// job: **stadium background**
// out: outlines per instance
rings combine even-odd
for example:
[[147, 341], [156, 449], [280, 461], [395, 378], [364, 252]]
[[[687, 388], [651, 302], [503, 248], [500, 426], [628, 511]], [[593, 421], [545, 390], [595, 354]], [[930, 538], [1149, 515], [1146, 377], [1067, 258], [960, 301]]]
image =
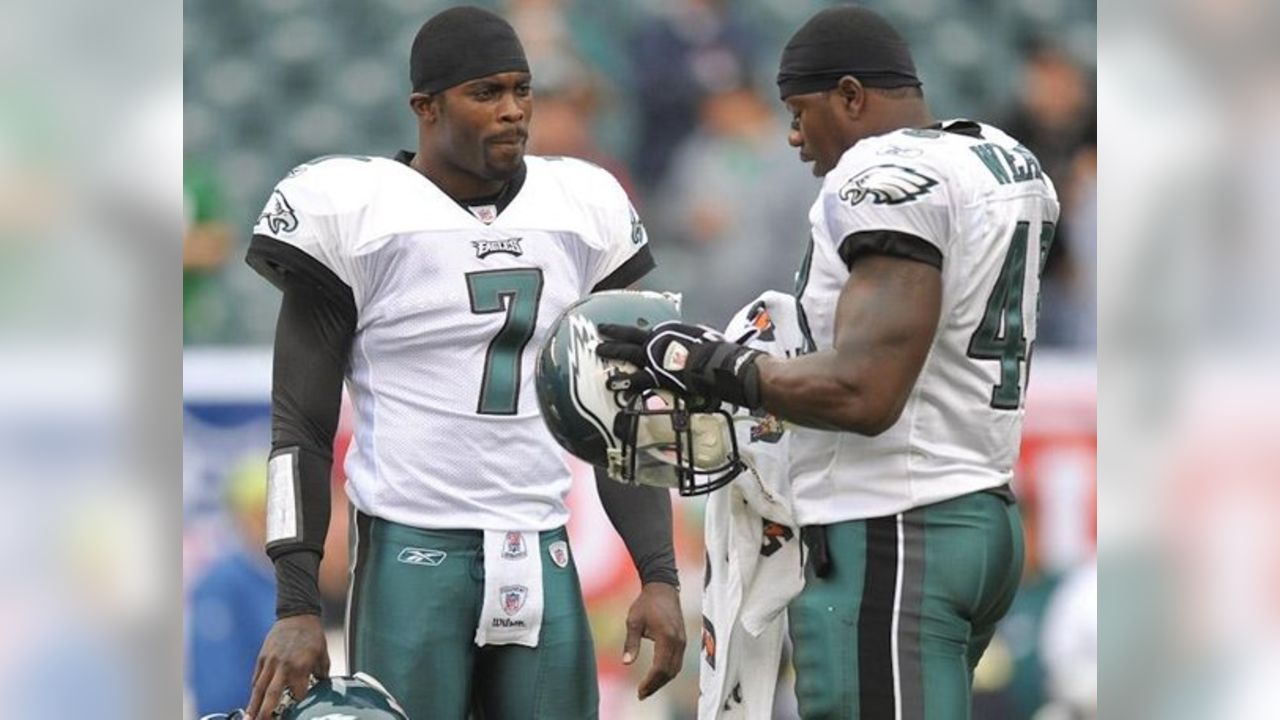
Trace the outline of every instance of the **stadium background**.
[[[184, 584], [188, 645], [221, 649], [184, 660], [192, 705], [203, 704], [201, 687], [248, 685], [248, 677], [226, 677], [234, 647], [255, 647], [264, 629], [260, 603], [230, 604], [234, 584], [260, 585], [246, 596], [266, 597], [270, 572], [216, 573], [234, 559], [257, 563], [250, 521], [258, 509], [269, 431], [270, 340], [279, 296], [241, 262], [250, 227], [274, 181], [299, 162], [328, 153], [391, 154], [415, 141], [407, 102], [407, 48], [421, 21], [447, 4], [398, 0], [226, 0], [185, 4], [184, 473]], [[786, 121], [772, 83], [780, 48], [790, 33], [824, 2], [514, 0], [481, 4], [502, 12], [517, 25], [531, 60], [536, 98], [530, 152], [584, 156], [612, 169], [629, 188], [650, 233], [659, 268], [644, 285], [684, 291], [695, 319], [717, 325], [763, 288], [789, 289], [806, 237], [805, 214], [818, 185], [785, 142]], [[1055, 717], [1064, 704], [1089, 706], [1096, 696], [1096, 610], [1089, 583], [1094, 564], [1096, 477], [1094, 94], [1095, 5], [1071, 0], [910, 0], [866, 3], [886, 14], [909, 37], [934, 115], [970, 117], [1003, 125], [1037, 152], [1064, 197], [1064, 219], [1045, 280], [1043, 329], [1037, 347], [1017, 489], [1028, 519], [1031, 556], [1022, 592], [978, 674], [977, 718]], [[676, 531], [690, 641], [682, 675], [655, 698], [640, 705], [633, 700], [638, 673], [621, 667], [622, 620], [636, 587], [635, 572], [594, 499], [590, 481], [575, 483], [571, 532], [583, 575], [601, 669], [602, 718], [692, 717], [696, 703], [701, 552], [701, 503], [677, 501]], [[346, 555], [339, 540], [325, 559], [329, 587], [340, 596]], [[789, 716], [783, 691], [777, 716]]]

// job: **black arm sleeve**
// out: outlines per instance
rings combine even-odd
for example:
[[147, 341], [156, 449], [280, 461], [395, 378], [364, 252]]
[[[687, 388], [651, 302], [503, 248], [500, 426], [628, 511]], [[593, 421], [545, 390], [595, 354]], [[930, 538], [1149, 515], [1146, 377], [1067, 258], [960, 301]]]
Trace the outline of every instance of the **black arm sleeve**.
[[598, 493], [603, 507], [616, 530], [623, 540], [635, 564], [642, 583], [661, 582], [678, 587], [678, 577], [674, 554], [672, 532], [672, 512], [669, 492], [663, 488], [625, 485], [608, 478], [604, 469], [596, 468]]
[[[249, 251], [248, 263], [282, 289], [283, 294], [275, 336], [272, 395], [272, 459], [290, 455], [293, 471], [283, 478], [271, 477], [271, 485], [292, 480], [293, 521], [282, 528], [269, 527], [270, 539], [265, 550], [277, 568], [277, 617], [306, 613], [319, 613], [318, 569], [328, 528], [331, 505], [332, 448], [340, 411], [342, 382], [357, 322], [352, 290], [323, 265], [296, 248], [264, 236], [255, 237]], [[268, 491], [273, 494], [281, 489], [273, 487]]]
[[887, 230], [875, 230], [851, 233], [843, 239], [838, 250], [839, 255], [849, 270], [859, 258], [868, 255], [887, 255], [916, 261], [931, 265], [941, 270], [943, 259], [941, 252], [935, 245], [917, 236], [897, 231]]
[[625, 289], [637, 282], [655, 268], [656, 264], [648, 245], [646, 244], [626, 261], [592, 288], [590, 292], [597, 292], [606, 290]]

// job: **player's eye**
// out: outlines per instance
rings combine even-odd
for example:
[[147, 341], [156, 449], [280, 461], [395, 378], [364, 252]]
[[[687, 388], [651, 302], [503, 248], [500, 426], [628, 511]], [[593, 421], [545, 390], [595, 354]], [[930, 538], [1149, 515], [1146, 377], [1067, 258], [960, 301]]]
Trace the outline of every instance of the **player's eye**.
[[485, 101], [492, 99], [495, 95], [494, 91], [490, 88], [485, 87], [475, 90], [472, 94], [476, 100]]
[[516, 94], [521, 97], [527, 97], [531, 94], [532, 90], [531, 86], [528, 84], [521, 84], [516, 86]]
[[797, 114], [793, 115], [790, 123], [790, 127], [791, 131], [798, 132], [800, 131], [800, 116]]

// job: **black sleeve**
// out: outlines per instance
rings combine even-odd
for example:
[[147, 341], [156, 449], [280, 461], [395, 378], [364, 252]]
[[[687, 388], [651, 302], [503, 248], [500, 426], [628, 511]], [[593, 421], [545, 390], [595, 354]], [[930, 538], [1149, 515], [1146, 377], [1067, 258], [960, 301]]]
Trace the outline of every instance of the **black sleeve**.
[[626, 545], [636, 567], [642, 583], [659, 582], [679, 587], [673, 546], [671, 502], [669, 492], [663, 488], [628, 485], [609, 479], [604, 469], [596, 468], [596, 474], [599, 497], [608, 517]]
[[888, 230], [857, 231], [845, 237], [841, 242], [838, 253], [848, 269], [852, 269], [853, 264], [861, 257], [874, 254], [894, 256], [925, 263], [933, 266], [941, 270], [943, 258], [941, 252], [935, 245], [920, 237], [903, 232]]
[[277, 617], [308, 612], [319, 613], [318, 569], [331, 512], [332, 447], [340, 410], [342, 384], [357, 320], [352, 290], [319, 262], [294, 247], [265, 236], [254, 237], [247, 262], [283, 290], [274, 344], [272, 397], [272, 463], [292, 464], [287, 478], [272, 477], [270, 483], [292, 480], [293, 525], [267, 543], [266, 551], [277, 567]]
[[649, 245], [645, 244], [633, 255], [590, 290], [594, 292], [627, 288], [642, 278], [656, 267]]

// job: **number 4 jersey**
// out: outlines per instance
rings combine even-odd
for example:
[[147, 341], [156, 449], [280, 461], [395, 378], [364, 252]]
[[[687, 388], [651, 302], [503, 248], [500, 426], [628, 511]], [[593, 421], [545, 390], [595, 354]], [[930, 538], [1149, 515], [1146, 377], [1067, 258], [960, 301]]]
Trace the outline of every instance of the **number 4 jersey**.
[[653, 267], [646, 236], [624, 190], [607, 171], [575, 159], [528, 157], [509, 202], [463, 208], [407, 163], [388, 159], [338, 156], [302, 165], [277, 185], [255, 227], [249, 262], [261, 271], [279, 263], [319, 263], [326, 271], [312, 272], [349, 287], [355, 307], [355, 330], [345, 376], [356, 417], [354, 438], [346, 460], [349, 497], [365, 513], [416, 527], [545, 530], [565, 524], [570, 475], [560, 450], [539, 417], [532, 379], [538, 346], [561, 310], [593, 289], [625, 287]]
[[902, 130], [862, 141], [847, 151], [827, 177], [810, 213], [813, 243], [797, 280], [808, 351], [833, 348], [837, 301], [855, 262], [865, 253], [888, 253], [935, 265], [942, 275], [941, 315], [933, 344], [898, 422], [876, 437], [795, 428], [791, 448], [791, 469], [796, 517], [802, 525], [883, 516], [1009, 482], [1019, 449], [1027, 371], [1036, 334], [1040, 274], [1060, 211], [1054, 188], [1027, 149], [995, 127], [955, 120], [938, 129]]

